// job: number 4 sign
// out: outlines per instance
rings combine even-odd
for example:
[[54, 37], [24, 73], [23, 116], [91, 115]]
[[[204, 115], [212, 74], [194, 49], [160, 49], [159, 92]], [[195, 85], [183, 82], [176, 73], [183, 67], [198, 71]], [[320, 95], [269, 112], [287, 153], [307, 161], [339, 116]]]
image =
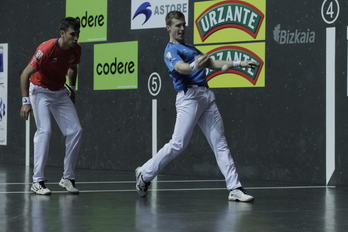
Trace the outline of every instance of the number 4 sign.
[[327, 24], [331, 24], [335, 22], [337, 19], [339, 15], [340, 8], [339, 5], [338, 0], [324, 0], [324, 1], [321, 8], [321, 14], [323, 19]]

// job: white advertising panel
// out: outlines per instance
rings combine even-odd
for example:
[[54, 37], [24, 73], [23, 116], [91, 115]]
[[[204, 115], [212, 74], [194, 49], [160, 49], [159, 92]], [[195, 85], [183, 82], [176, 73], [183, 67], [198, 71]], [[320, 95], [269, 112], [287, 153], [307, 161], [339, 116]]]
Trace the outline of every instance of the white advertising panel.
[[189, 20], [188, 16], [189, 8], [188, 0], [178, 0], [174, 1], [170, 0], [148, 0], [150, 1], [142, 0], [132, 0], [131, 13], [131, 29], [134, 30], [140, 29], [161, 28], [165, 28], [166, 26], [165, 21], [165, 17], [168, 12], [176, 10], [181, 12], [185, 15], [186, 21], [186, 25], [188, 25], [188, 20]]
[[0, 44], [0, 145], [7, 145], [7, 115], [8, 109], [7, 111], [8, 106], [7, 101], [8, 103], [8, 81], [8, 49], [8, 44]]

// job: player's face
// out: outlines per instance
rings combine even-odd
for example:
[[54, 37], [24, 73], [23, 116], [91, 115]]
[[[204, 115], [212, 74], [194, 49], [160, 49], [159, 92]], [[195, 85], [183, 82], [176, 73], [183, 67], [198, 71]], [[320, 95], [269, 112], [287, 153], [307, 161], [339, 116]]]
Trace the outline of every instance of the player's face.
[[186, 25], [186, 23], [184, 19], [177, 19], [173, 18], [172, 20], [172, 24], [169, 26], [167, 26], [167, 30], [168, 30], [170, 34], [170, 38], [171, 42], [175, 43], [176, 42], [180, 43], [184, 43], [184, 37]]
[[78, 40], [80, 32], [80, 30], [76, 30], [71, 27], [69, 27], [67, 31], [61, 31], [61, 37], [64, 45], [63, 46], [67, 48], [72, 47], [74, 47]]

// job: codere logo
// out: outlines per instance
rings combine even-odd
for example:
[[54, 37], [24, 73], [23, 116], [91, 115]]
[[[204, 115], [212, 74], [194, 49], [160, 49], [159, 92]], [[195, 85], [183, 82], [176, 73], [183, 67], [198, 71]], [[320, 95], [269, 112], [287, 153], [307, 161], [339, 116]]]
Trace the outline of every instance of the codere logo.
[[[249, 68], [237, 68], [228, 70], [229, 73], [233, 73], [242, 76], [254, 85], [256, 84], [264, 63], [261, 58], [251, 51], [245, 48], [237, 46], [225, 46], [214, 49], [206, 53], [214, 60], [225, 60], [230, 61], [239, 60], [243, 61], [244, 60], [252, 60], [260, 63], [260, 66], [253, 68], [255, 69]], [[225, 72], [208, 69], [206, 70], [207, 77], [207, 81], [211, 79], [220, 74], [222, 74]]]
[[241, 1], [224, 1], [213, 5], [206, 10], [196, 19], [195, 23], [202, 41], [205, 41], [210, 35], [219, 30], [225, 28], [229, 28], [229, 27], [241, 29], [249, 34], [255, 39], [261, 26], [264, 18], [264, 14], [258, 9], [254, 6], [248, 3]]

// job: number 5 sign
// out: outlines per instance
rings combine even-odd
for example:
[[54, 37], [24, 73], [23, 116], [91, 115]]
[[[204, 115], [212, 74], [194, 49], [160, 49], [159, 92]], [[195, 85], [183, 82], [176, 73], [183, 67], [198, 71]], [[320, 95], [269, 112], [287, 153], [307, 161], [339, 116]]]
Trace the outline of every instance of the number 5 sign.
[[148, 89], [151, 95], [153, 96], [157, 96], [161, 89], [161, 79], [158, 73], [155, 72], [151, 74], [148, 80]]
[[324, 1], [321, 8], [321, 14], [323, 19], [326, 23], [330, 24], [334, 23], [337, 19], [339, 15], [340, 8], [339, 5], [338, 0], [324, 0]]

